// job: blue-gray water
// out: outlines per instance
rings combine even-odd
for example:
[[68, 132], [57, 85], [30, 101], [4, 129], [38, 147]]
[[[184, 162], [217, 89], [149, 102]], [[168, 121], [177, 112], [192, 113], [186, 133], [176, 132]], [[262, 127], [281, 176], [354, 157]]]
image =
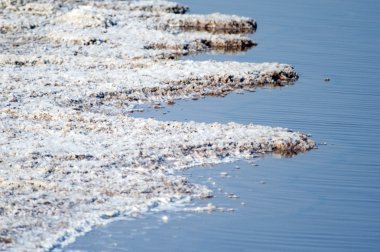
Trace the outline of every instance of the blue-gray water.
[[[310, 1], [296, 0], [286, 1], [274, 0], [260, 1], [244, 0], [226, 1], [214, 0], [208, 1], [188, 0], [180, 2], [189, 5], [194, 13], [220, 12], [255, 17], [258, 23], [258, 31], [252, 36], [259, 45], [245, 54], [231, 55], [199, 55], [192, 59], [199, 60], [207, 59], [258, 62], [274, 61], [292, 64], [300, 74], [300, 78], [294, 85], [280, 89], [262, 89], [242, 95], [232, 94], [224, 98], [208, 98], [197, 101], [182, 101], [161, 110], [149, 110], [135, 116], [144, 117], [154, 117], [160, 120], [190, 120], [206, 122], [226, 122], [230, 121], [286, 127], [311, 133], [316, 141], [321, 144], [318, 149], [292, 158], [275, 158], [267, 156], [257, 162], [257, 167], [243, 161], [209, 168], [195, 168], [184, 172], [194, 182], [207, 184], [215, 189], [216, 197], [210, 201], [217, 205], [237, 208], [236, 212], [203, 214], [169, 213], [152, 214], [141, 219], [116, 222], [91, 232], [67, 248], [91, 251], [379, 251], [380, 241], [380, 129], [380, 0], [353, 1], [326, 0]], [[240, 198], [230, 200], [223, 192], [234, 193]], [[165, 224], [159, 218], [164, 214], [169, 215], [169, 222]], [[218, 176], [221, 171], [227, 171], [231, 177], [223, 178]], [[209, 180], [209, 176], [217, 183], [214, 188]], [[331, 78], [331, 82], [324, 82], [325, 77]], [[234, 169], [237, 164], [241, 169]], [[224, 188], [222, 193], [217, 188]]]

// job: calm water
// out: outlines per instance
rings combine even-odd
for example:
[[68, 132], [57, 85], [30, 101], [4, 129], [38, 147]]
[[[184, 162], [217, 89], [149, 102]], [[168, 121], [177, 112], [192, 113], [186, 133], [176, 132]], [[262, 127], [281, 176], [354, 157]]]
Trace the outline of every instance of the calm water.
[[[230, 122], [251, 123], [285, 127], [310, 133], [318, 143], [327, 143], [316, 150], [291, 158], [279, 158], [267, 156], [257, 162], [258, 167], [243, 161], [210, 168], [195, 168], [183, 172], [193, 181], [206, 184], [215, 189], [216, 197], [210, 201], [219, 206], [232, 207], [238, 209], [232, 213], [193, 214], [183, 213], [153, 213], [140, 219], [116, 222], [89, 233], [67, 248], [91, 251], [380, 251], [380, 156], [378, 146], [380, 142], [380, 1], [344, 1], [332, 0], [304, 1], [300, 0], [284, 1], [277, 0], [259, 1], [246, 0], [224, 1], [216, 0], [206, 1], [180, 1], [190, 6], [194, 13], [220, 12], [255, 17], [258, 23], [258, 31], [253, 36], [259, 46], [244, 54], [234, 55], [202, 55], [191, 58], [195, 60], [211, 59], [256, 62], [274, 61], [292, 64], [300, 74], [300, 80], [293, 86], [277, 89], [264, 89], [242, 95], [233, 94], [223, 98], [208, 98], [198, 101], [182, 101], [161, 110], [149, 110], [135, 116], [144, 117], [154, 117], [160, 120], [190, 120], [206, 122]], [[237, 194], [239, 199], [229, 199], [224, 192]], [[218, 175], [224, 170], [231, 176], [223, 179]], [[164, 224], [161, 220], [162, 215], [169, 215], [169, 222]], [[331, 78], [331, 82], [324, 82], [325, 77]], [[206, 205], [208, 202], [194, 202]]]

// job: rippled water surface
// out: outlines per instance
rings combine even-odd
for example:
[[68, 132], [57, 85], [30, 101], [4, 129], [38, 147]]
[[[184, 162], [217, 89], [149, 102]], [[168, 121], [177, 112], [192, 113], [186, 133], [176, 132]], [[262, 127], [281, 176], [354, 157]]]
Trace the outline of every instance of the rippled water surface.
[[[248, 52], [236, 55], [199, 55], [188, 58], [195, 60], [232, 60], [252, 62], [277, 62], [293, 64], [301, 77], [294, 85], [278, 89], [260, 89], [253, 93], [232, 94], [224, 98], [208, 98], [196, 101], [182, 101], [160, 110], [150, 109], [134, 116], [143, 117], [152, 117], [162, 120], [213, 122], [228, 122], [251, 123], [285, 127], [310, 133], [319, 144], [319, 149], [291, 158], [282, 158], [266, 156], [256, 162], [256, 166], [243, 161], [206, 168], [195, 168], [182, 172], [194, 182], [207, 184], [216, 191], [213, 200], [193, 203], [206, 205], [209, 201], [218, 206], [235, 208], [236, 212], [197, 213], [169, 212], [153, 213], [139, 219], [116, 222], [93, 231], [69, 246], [66, 250], [101, 251], [378, 251], [380, 244], [380, 158], [378, 146], [380, 142], [380, 2], [375, 0], [355, 1], [324, 0], [312, 1], [290, 0], [253, 1], [249, 0], [219, 1], [186, 0], [181, 2], [190, 6], [193, 13], [220, 12], [254, 17], [258, 23], [258, 31], [252, 36], [259, 45]], [[161, 218], [164, 214], [168, 216], [168, 222], [164, 223]], [[228, 172], [228, 177], [219, 177], [220, 172]], [[230, 198], [232, 192], [239, 198]], [[323, 80], [328, 77], [329, 83]]]

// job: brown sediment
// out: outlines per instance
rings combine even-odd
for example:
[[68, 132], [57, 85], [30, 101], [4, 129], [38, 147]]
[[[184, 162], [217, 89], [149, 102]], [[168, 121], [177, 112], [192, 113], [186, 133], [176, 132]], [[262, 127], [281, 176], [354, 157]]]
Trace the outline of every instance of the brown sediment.
[[223, 51], [232, 51], [237, 52], [247, 50], [251, 48], [257, 44], [250, 39], [234, 38], [226, 38], [222, 38], [202, 39], [196, 39], [190, 42], [183, 44], [171, 44], [155, 42], [144, 47], [147, 49], [164, 49], [179, 50], [183, 52], [182, 54], [186, 54], [194, 52], [194, 53], [204, 51], [210, 50]]
[[[196, 77], [175, 81], [170, 81], [162, 84], [161, 87], [149, 87], [138, 89], [130, 89], [125, 91], [113, 92], [102, 92], [90, 95], [89, 99], [85, 100], [92, 102], [92, 106], [112, 100], [123, 101], [145, 101], [149, 102], [158, 98], [169, 101], [183, 97], [224, 96], [235, 90], [247, 90], [251, 91], [259, 87], [273, 88], [291, 84], [295, 82], [299, 77], [292, 67], [288, 66], [279, 72], [269, 72], [264, 74], [252, 75], [247, 74], [243, 76], [241, 75], [236, 76], [232, 75], [212, 75], [200, 77]], [[92, 100], [96, 97], [96, 101]]]
[[155, 19], [155, 23], [157, 23], [157, 27], [162, 29], [179, 28], [185, 31], [204, 31], [216, 33], [227, 33], [232, 34], [251, 33], [257, 30], [257, 24], [255, 20], [249, 18], [245, 18], [236, 16], [226, 16], [218, 14], [204, 15], [179, 15], [167, 14]]

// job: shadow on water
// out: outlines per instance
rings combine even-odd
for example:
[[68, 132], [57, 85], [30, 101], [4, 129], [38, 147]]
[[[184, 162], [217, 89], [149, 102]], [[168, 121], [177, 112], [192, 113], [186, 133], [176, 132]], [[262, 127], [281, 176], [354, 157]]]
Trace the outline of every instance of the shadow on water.
[[233, 212], [194, 213], [168, 212], [147, 215], [141, 219], [116, 222], [91, 232], [67, 248], [91, 251], [348, 251], [378, 251], [380, 244], [380, 160], [378, 149], [380, 142], [380, 87], [379, 83], [380, 71], [380, 35], [378, 31], [380, 2], [371, 0], [359, 1], [320, 0], [313, 3], [299, 0], [287, 1], [274, 0], [262, 2], [245, 0], [231, 1], [212, 1], [190, 0], [181, 2], [189, 5], [194, 13], [220, 12], [253, 17], [258, 21], [258, 30], [253, 37], [260, 45], [253, 50], [235, 55], [209, 54], [187, 57], [193, 60], [235, 60], [245, 62], [278, 62], [292, 64], [301, 76], [295, 85], [272, 89], [258, 89], [255, 93], [231, 94], [223, 98], [211, 97], [195, 101], [179, 101], [174, 105], [159, 109], [147, 108], [144, 113], [133, 113], [137, 117], [153, 117], [159, 120], [218, 122], [223, 123], [233, 121], [246, 124], [251, 123], [285, 127], [313, 134], [313, 139], [320, 144], [319, 149], [290, 158], [266, 157], [252, 162], [240, 161], [235, 163], [218, 165], [212, 168], [202, 167], [182, 171], [190, 181], [207, 185], [214, 190], [215, 197], [207, 201], [195, 201], [194, 205], [204, 205], [210, 202], [218, 206], [237, 209]]

